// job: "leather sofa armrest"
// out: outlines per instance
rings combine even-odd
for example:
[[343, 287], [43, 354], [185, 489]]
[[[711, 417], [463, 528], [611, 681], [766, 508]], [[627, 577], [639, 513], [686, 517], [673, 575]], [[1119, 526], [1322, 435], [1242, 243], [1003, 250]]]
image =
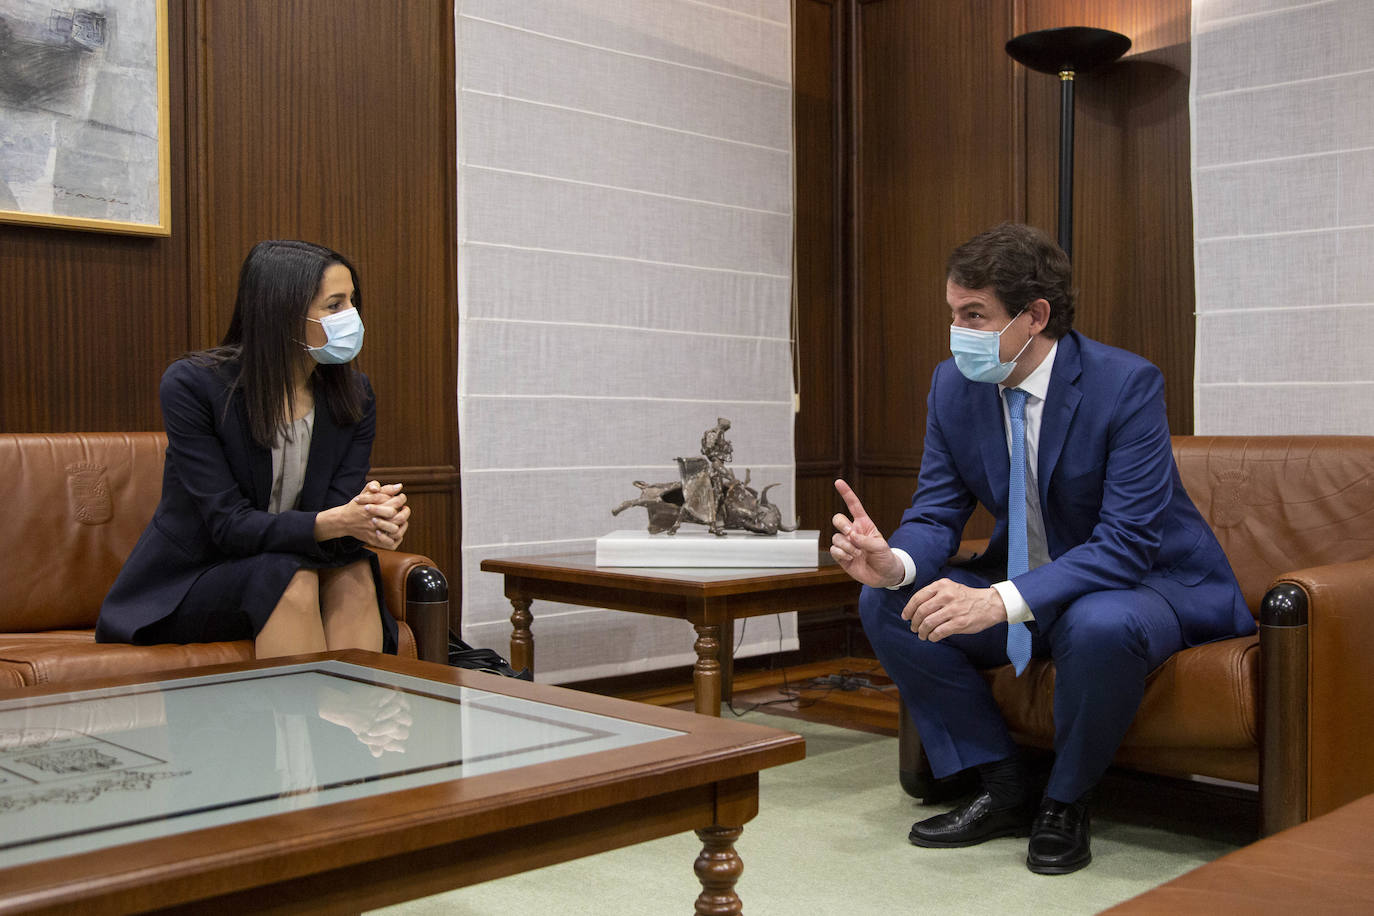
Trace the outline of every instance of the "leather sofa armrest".
[[393, 551], [374, 551], [378, 557], [383, 579], [383, 588], [388, 608], [397, 619], [406, 622], [414, 633], [418, 658], [445, 664], [448, 658], [449, 601], [447, 580], [431, 559], [422, 555]]
[[1374, 558], [1297, 570], [1277, 577], [1264, 599], [1261, 617], [1261, 634], [1267, 765], [1306, 774], [1306, 779], [1286, 787], [1285, 795], [1296, 794], [1302, 820], [1321, 815], [1374, 790], [1374, 743], [1368, 741], [1365, 725], [1374, 714], [1374, 679], [1368, 678], [1368, 658], [1374, 651]]
[[[1317, 618], [1332, 616], [1343, 618], [1355, 616], [1361, 619], [1363, 623], [1355, 623], [1361, 632], [1374, 636], [1374, 610], [1364, 614], [1360, 609], [1368, 605], [1374, 594], [1374, 557], [1364, 559], [1313, 567], [1282, 574], [1271, 583], [1270, 590], [1286, 584], [1296, 586], [1307, 596], [1307, 622], [1315, 623]], [[1290, 618], [1278, 618], [1276, 614], [1289, 612], [1276, 607], [1272, 610], [1266, 610], [1265, 624], [1283, 625], [1283, 619], [1293, 622]], [[1341, 623], [1346, 627], [1352, 623]]]

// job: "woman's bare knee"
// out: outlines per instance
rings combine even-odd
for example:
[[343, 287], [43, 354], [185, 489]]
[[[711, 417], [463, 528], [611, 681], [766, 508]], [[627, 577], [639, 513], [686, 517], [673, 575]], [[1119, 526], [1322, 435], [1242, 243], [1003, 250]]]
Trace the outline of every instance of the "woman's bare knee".
[[335, 607], [369, 605], [376, 608], [376, 589], [370, 563], [362, 560], [343, 567], [319, 570], [319, 600], [322, 608], [327, 609]]

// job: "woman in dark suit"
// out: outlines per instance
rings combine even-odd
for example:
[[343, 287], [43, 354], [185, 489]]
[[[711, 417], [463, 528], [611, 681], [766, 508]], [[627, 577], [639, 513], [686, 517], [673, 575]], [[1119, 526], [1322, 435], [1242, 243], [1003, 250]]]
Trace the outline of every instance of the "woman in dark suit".
[[162, 375], [160, 398], [168, 440], [161, 501], [104, 602], [96, 630], [98, 641], [149, 644], [254, 639], [257, 658], [349, 647], [395, 652], [396, 626], [384, 603], [375, 549], [396, 549], [407, 531], [410, 512], [399, 485], [366, 481], [375, 426], [375, 399], [367, 378], [351, 365], [363, 340], [357, 272], [342, 254], [300, 241], [263, 241], [255, 245], [242, 266], [233, 318], [220, 346], [178, 359]]

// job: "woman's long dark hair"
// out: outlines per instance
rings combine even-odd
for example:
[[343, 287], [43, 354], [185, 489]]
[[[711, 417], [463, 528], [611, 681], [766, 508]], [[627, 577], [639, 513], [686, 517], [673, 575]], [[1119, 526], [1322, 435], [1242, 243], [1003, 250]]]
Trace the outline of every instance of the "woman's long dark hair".
[[[290, 422], [295, 410], [293, 372], [302, 352], [302, 326], [310, 303], [317, 294], [326, 269], [333, 264], [344, 265], [351, 274], [355, 290], [354, 305], [362, 312], [361, 292], [357, 271], [341, 253], [308, 242], [289, 240], [269, 240], [256, 243], [242, 265], [233, 316], [219, 347], [191, 355], [195, 358], [217, 364], [237, 359], [240, 369], [235, 384], [243, 393], [251, 435], [260, 446], [271, 448], [281, 428]], [[365, 396], [359, 375], [351, 364], [317, 365], [314, 370], [316, 402], [323, 399], [337, 423], [344, 425], [354, 424], [363, 416]]]

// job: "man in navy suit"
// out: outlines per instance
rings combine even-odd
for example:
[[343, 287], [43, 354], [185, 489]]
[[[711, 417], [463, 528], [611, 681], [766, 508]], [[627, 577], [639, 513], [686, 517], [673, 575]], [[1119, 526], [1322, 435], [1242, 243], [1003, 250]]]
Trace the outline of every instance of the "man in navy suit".
[[[1027, 226], [1005, 223], [961, 245], [949, 258], [947, 280], [953, 358], [937, 366], [931, 384], [922, 464], [914, 500], [889, 540], [882, 537], [849, 486], [836, 482], [850, 515], [836, 515], [831, 554], [864, 587], [859, 608], [867, 636], [910, 710], [936, 778], [976, 767], [983, 785], [972, 801], [912, 826], [910, 842], [925, 847], [970, 846], [998, 836], [1030, 836], [1027, 864], [1032, 872], [1061, 875], [1086, 866], [1091, 858], [1086, 796], [1105, 772], [1141, 701], [1146, 676], [1180, 648], [1254, 631], [1253, 618], [1214, 535], [1184, 491], [1172, 455], [1161, 372], [1146, 360], [1073, 332], [1074, 300], [1068, 258], [1044, 233]], [[1042, 799], [1029, 785], [1011, 736], [979, 670], [1026, 659], [1014, 641], [1029, 633], [1029, 656], [1051, 656], [1055, 664], [1055, 761]], [[985, 506], [997, 521], [987, 551], [968, 567], [948, 565], [976, 503]], [[1024, 429], [1024, 507], [1009, 507], [1012, 431]]]

